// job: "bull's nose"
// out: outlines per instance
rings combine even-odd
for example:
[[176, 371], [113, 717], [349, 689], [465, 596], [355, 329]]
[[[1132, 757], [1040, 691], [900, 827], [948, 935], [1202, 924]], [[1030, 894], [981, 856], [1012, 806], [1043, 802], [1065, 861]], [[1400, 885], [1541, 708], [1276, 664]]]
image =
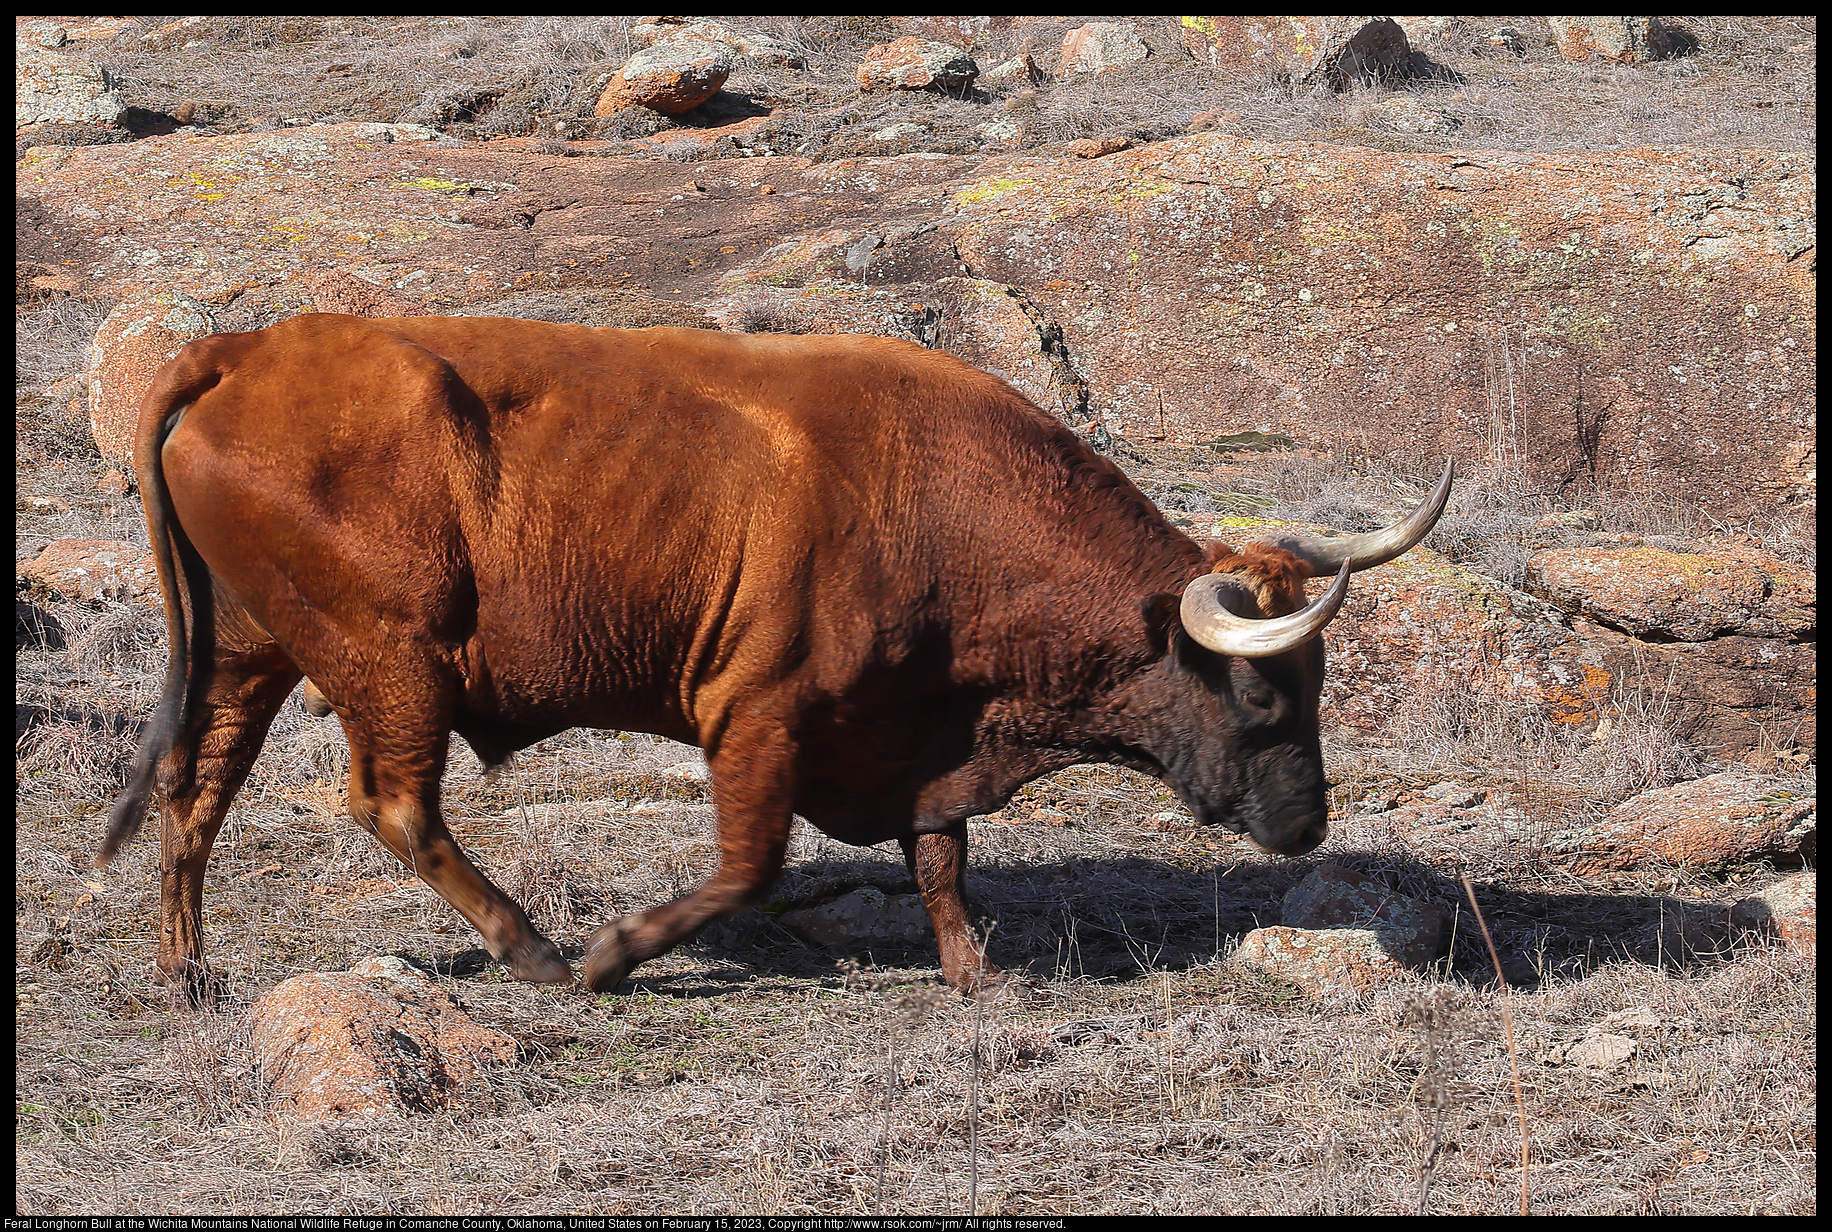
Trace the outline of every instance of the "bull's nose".
[[1257, 847], [1270, 853], [1291, 857], [1304, 855], [1319, 846], [1328, 835], [1327, 817], [1318, 817], [1306, 824], [1269, 825], [1262, 834], [1257, 829], [1252, 837]]

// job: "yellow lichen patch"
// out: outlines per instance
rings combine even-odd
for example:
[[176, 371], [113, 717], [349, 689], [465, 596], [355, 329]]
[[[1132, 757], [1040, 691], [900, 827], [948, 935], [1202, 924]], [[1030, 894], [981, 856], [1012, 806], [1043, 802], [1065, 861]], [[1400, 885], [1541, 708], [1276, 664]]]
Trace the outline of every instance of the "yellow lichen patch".
[[471, 192], [473, 186], [458, 182], [440, 180], [428, 177], [419, 177], [397, 182], [402, 187], [417, 188], [429, 191], [442, 192], [457, 195]]
[[998, 199], [1009, 195], [1033, 184], [1032, 180], [1007, 177], [995, 177], [964, 186], [954, 193], [957, 202], [972, 204]]

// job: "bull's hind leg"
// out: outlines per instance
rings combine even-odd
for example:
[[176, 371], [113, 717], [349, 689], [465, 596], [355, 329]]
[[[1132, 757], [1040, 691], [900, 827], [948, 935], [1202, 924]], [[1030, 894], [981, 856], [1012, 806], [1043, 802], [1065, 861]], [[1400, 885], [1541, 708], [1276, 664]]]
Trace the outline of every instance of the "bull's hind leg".
[[965, 885], [967, 854], [967, 831], [964, 821], [945, 831], [920, 834], [900, 840], [906, 862], [916, 882], [936, 935], [944, 980], [961, 992], [973, 992], [994, 982], [1004, 973], [984, 958], [984, 943], [969, 917]]
[[523, 910], [479, 871], [450, 834], [442, 818], [439, 793], [448, 748], [449, 708], [428, 699], [439, 695], [436, 686], [410, 692], [397, 680], [380, 681], [346, 726], [352, 756], [349, 801], [350, 815], [477, 929], [493, 957], [507, 965], [517, 979], [540, 983], [567, 982], [574, 975], [552, 942], [536, 930]]
[[609, 991], [637, 965], [668, 952], [713, 919], [756, 906], [774, 882], [783, 865], [792, 819], [794, 745], [781, 725], [755, 724], [729, 735], [711, 763], [721, 855], [718, 867], [708, 880], [691, 893], [643, 913], [626, 915], [596, 930], [587, 955], [586, 982], [595, 992]]
[[219, 651], [204, 695], [192, 703], [189, 722], [159, 766], [157, 781], [161, 813], [161, 923], [156, 963], [164, 978], [192, 999], [205, 994], [209, 980], [203, 945], [201, 907], [205, 872], [213, 845], [234, 797], [252, 768], [273, 718], [301, 673], [271, 642], [248, 649]]

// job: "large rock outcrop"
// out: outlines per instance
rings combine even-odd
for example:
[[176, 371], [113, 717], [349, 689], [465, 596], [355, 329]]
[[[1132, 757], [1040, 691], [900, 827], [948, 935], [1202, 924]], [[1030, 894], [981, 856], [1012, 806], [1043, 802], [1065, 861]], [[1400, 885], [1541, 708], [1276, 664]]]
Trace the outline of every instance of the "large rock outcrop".
[[[1122, 435], [1160, 422], [1173, 438], [1200, 440], [1251, 429], [1359, 451], [1516, 458], [1542, 483], [1646, 487], [1735, 517], [1812, 499], [1814, 338], [1812, 157], [1678, 148], [1607, 153], [1410, 155], [1303, 143], [1252, 143], [1204, 133], [1090, 160], [920, 155], [814, 164], [797, 158], [729, 159], [695, 169], [657, 160], [560, 159], [511, 142], [465, 147], [386, 145], [348, 124], [258, 134], [153, 138], [123, 146], [32, 148], [19, 167], [24, 273], [81, 277], [83, 290], [107, 296], [174, 288], [210, 303], [281, 298], [311, 270], [345, 266], [443, 310], [538, 286], [630, 286], [704, 303], [748, 280], [820, 294], [851, 285], [891, 304], [930, 303], [938, 279], [963, 276], [1015, 288], [1108, 425]], [[829, 267], [767, 270], [762, 254], [836, 231]], [[843, 252], [873, 234], [884, 250], [855, 272]]]

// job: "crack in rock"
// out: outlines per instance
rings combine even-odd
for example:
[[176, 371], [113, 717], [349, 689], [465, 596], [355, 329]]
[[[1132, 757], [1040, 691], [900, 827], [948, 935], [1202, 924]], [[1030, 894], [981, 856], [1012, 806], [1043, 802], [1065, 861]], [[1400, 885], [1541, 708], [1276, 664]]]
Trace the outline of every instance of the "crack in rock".
[[[1016, 301], [1035, 329], [1042, 354], [1048, 359], [1054, 372], [1052, 383], [1062, 403], [1062, 413], [1072, 430], [1085, 439], [1099, 452], [1113, 458], [1139, 463], [1150, 461], [1121, 436], [1107, 428], [1102, 413], [1096, 409], [1091, 388], [1077, 370], [1069, 350], [1062, 327], [1048, 317], [1023, 288], [1009, 283], [998, 283]], [[956, 244], [953, 248], [954, 256], [967, 276], [986, 281], [972, 266]]]

